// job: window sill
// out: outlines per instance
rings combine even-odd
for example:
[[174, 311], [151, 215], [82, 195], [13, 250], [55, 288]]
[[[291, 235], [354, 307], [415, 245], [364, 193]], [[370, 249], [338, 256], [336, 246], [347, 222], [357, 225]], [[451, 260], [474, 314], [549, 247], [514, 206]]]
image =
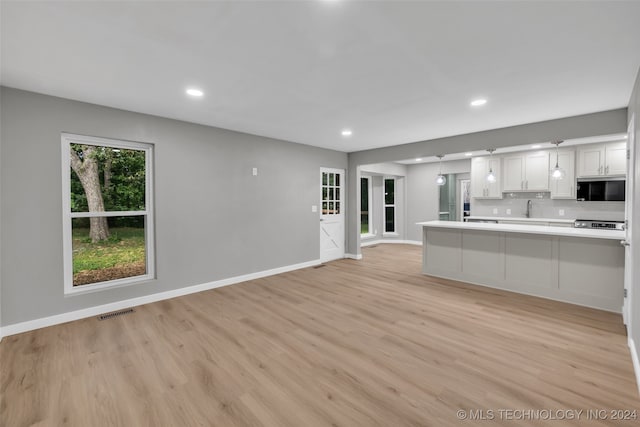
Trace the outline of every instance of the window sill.
[[93, 284], [81, 285], [73, 287], [65, 287], [64, 297], [86, 294], [105, 290], [133, 285], [152, 281], [156, 278], [150, 274], [132, 277], [130, 278], [118, 279], [104, 282], [100, 282]]
[[375, 234], [367, 233], [360, 235], [361, 239], [365, 239], [363, 240], [374, 238], [377, 236]]
[[399, 237], [399, 234], [395, 232], [384, 232], [383, 235], [383, 237]]

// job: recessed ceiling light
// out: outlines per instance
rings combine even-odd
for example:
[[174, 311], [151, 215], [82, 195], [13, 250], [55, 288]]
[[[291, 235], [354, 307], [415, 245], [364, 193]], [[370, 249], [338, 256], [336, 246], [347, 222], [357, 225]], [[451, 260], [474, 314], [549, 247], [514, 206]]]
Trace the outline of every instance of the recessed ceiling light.
[[422, 158], [416, 158], [415, 161], [418, 162], [422, 161]]
[[541, 145], [537, 144], [533, 145], [530, 147], [533, 149], [537, 149], [541, 148]]
[[465, 153], [465, 156], [471, 156], [474, 154], [472, 152], [469, 152]]
[[205, 94], [204, 93], [202, 90], [194, 88], [188, 88], [187, 90], [186, 88], [186, 93], [191, 96], [196, 97], [201, 97]]
[[346, 130], [342, 130], [341, 134], [343, 135], [341, 136], [350, 136], [352, 135], [352, 131], [349, 129], [344, 129]]
[[482, 99], [477, 99], [472, 101], [470, 104], [472, 106], [481, 106], [486, 104], [488, 100], [480, 98]]

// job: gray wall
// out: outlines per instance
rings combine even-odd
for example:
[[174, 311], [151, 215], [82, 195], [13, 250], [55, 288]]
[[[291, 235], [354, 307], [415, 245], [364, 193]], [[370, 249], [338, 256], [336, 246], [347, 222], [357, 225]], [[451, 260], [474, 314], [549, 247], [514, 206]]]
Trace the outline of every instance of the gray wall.
[[[630, 336], [634, 341], [636, 354], [640, 356], [640, 193], [640, 85], [640, 70], [639, 70], [629, 104], [628, 109], [628, 120], [630, 121], [635, 112], [635, 151], [634, 155], [635, 163], [635, 169], [632, 176], [627, 179], [634, 179], [634, 198], [632, 208], [632, 229], [631, 244], [633, 248], [633, 271], [634, 279], [631, 289], [631, 324], [628, 331]], [[640, 372], [636, 372], [636, 378], [640, 378]]]
[[[604, 135], [625, 132], [627, 128], [627, 108], [620, 109], [504, 128], [431, 140], [376, 149], [349, 153], [348, 184], [348, 194], [359, 194], [358, 166], [365, 164], [388, 162], [414, 158], [434, 156], [440, 154], [459, 153], [469, 151], [545, 142], [557, 139], [569, 139]], [[359, 206], [359, 198], [350, 198], [348, 202], [348, 212], [354, 213], [347, 217], [347, 229], [352, 231], [347, 234], [347, 253], [360, 254], [360, 236], [357, 230]]]
[[[8, 88], [2, 88], [1, 107], [1, 229], [3, 251], [1, 260], [2, 306], [2, 326], [182, 287], [319, 259], [319, 228], [318, 213], [312, 213], [311, 206], [319, 204], [319, 167], [347, 168], [347, 154], [204, 126], [47, 96]], [[60, 132], [155, 143], [155, 200], [157, 281], [64, 298], [63, 291], [61, 168]], [[252, 177], [252, 167], [258, 167], [259, 175]]]
[[[407, 169], [407, 228], [406, 240], [422, 241], [422, 229], [415, 223], [439, 219], [439, 187], [434, 183], [440, 169], [439, 163], [426, 163], [422, 164], [409, 165]], [[466, 173], [470, 172], [471, 162], [470, 158], [461, 160], [442, 162], [442, 174], [453, 174]]]

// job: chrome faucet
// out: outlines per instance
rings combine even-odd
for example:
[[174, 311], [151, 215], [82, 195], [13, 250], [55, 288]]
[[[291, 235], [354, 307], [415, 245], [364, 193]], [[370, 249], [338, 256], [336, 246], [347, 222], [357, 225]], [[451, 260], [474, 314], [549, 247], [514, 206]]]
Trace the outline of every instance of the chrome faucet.
[[532, 202], [531, 200], [527, 200], [527, 205], [526, 214], [526, 218], [530, 218], [531, 216], [532, 206]]

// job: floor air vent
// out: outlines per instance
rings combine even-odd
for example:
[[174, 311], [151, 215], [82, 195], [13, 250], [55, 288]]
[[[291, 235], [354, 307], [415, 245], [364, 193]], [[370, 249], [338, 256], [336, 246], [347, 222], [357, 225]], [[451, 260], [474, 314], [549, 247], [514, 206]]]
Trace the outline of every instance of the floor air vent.
[[99, 316], [98, 317], [99, 322], [100, 321], [109, 319], [123, 315], [129, 314], [134, 312], [135, 310], [131, 308], [132, 309], [128, 309], [109, 313], [103, 314]]

